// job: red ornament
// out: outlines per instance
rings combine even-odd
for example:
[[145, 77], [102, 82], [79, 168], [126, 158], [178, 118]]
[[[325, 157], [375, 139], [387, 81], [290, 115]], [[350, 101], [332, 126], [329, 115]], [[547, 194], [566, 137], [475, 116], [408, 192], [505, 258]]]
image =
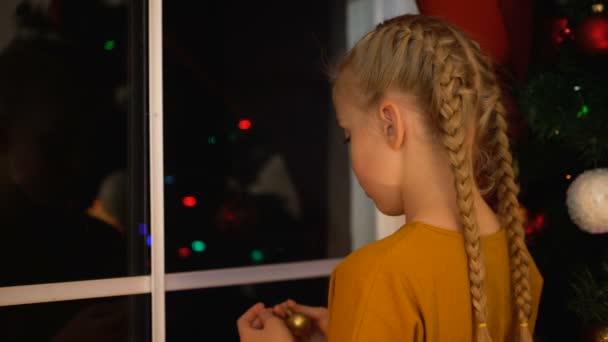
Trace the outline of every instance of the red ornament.
[[442, 17], [469, 35], [474, 40], [479, 43], [482, 50], [493, 58], [497, 62], [504, 65], [509, 60], [509, 45], [507, 31], [501, 11], [501, 3], [505, 1], [495, 0], [467, 0], [457, 1], [435, 0], [418, 0], [417, 4], [421, 14], [431, 16]]
[[577, 28], [576, 39], [581, 49], [587, 54], [592, 55], [604, 54], [608, 53], [608, 18], [596, 16], [585, 18]]

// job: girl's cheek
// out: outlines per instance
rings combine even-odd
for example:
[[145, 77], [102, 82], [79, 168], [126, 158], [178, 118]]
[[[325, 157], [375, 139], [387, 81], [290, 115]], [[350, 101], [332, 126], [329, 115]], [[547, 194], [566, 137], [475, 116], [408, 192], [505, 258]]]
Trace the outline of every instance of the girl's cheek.
[[351, 146], [350, 150], [352, 167], [356, 177], [361, 186], [363, 187], [366, 192], [369, 192], [368, 185], [369, 177], [368, 177], [370, 165], [366, 162], [366, 158], [360, 146], [353, 143]]

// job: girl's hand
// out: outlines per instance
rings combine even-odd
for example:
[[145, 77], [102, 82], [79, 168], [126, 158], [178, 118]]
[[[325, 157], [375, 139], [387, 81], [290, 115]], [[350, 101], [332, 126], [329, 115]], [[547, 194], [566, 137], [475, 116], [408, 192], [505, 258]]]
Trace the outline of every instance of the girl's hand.
[[263, 303], [257, 303], [248, 310], [238, 319], [237, 324], [239, 334], [241, 342], [295, 342], [295, 339], [282, 319], [275, 316], [270, 308], [265, 308]]
[[280, 304], [274, 306], [273, 309], [274, 314], [284, 319], [287, 315], [287, 309], [289, 309], [293, 312], [298, 312], [308, 316], [311, 320], [313, 330], [310, 341], [317, 341], [321, 337], [326, 338], [328, 329], [328, 312], [326, 308], [322, 307], [313, 307], [299, 304], [289, 298], [288, 300]]

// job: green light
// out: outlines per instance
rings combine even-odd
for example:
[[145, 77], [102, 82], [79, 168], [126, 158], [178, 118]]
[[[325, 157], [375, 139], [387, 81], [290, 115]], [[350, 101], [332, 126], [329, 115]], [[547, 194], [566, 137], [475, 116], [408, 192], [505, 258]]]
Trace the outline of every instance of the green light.
[[192, 245], [192, 250], [195, 252], [204, 252], [206, 249], [206, 245], [203, 241], [199, 240], [195, 240], [197, 241], [193, 241], [191, 247]]
[[104, 44], [104, 48], [106, 51], [110, 51], [114, 49], [116, 45], [115, 41], [113, 40], [107, 40]]
[[258, 249], [256, 249], [251, 252], [251, 259], [255, 262], [262, 262], [264, 258], [264, 255], [262, 251]]
[[589, 113], [589, 109], [587, 105], [582, 105], [581, 109], [580, 110], [577, 114], [577, 118], [585, 117]]
[[214, 136], [210, 136], [208, 139], [208, 143], [212, 145], [216, 144], [216, 137]]

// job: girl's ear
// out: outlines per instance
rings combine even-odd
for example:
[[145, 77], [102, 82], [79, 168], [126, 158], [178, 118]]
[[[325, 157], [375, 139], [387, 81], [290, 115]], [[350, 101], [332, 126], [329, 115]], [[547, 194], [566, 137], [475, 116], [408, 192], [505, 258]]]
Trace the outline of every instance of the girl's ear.
[[379, 114], [382, 127], [382, 133], [388, 144], [391, 149], [398, 150], [403, 146], [406, 136], [406, 130], [404, 117], [402, 112], [397, 104], [393, 102], [384, 102], [379, 109]]

